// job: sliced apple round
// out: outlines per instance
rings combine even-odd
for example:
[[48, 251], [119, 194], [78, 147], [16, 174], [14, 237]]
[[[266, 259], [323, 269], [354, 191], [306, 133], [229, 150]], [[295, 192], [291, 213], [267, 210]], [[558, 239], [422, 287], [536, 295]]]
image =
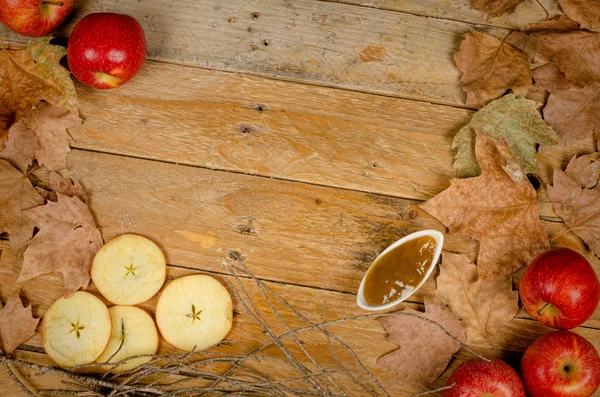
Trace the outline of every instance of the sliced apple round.
[[[108, 309], [112, 323], [112, 335], [107, 347], [102, 354], [96, 361], [99, 363], [109, 362], [110, 363], [116, 363], [133, 356], [149, 354], [155, 354], [158, 348], [158, 335], [154, 321], [150, 315], [144, 310], [134, 306], [113, 306]], [[105, 368], [115, 373], [128, 371], [138, 366], [151, 360], [151, 357], [140, 357], [129, 360], [113, 369], [109, 364]]]
[[142, 236], [131, 234], [124, 234], [111, 240], [98, 251], [93, 261], [91, 275], [93, 282], [104, 297], [111, 302], [118, 305], [135, 305], [151, 299], [160, 289], [165, 281], [166, 273], [166, 263], [164, 255], [158, 246], [150, 240]]
[[106, 305], [97, 297], [87, 292], [78, 291], [69, 298], [61, 297], [50, 306], [43, 318], [41, 329], [42, 340], [45, 351], [59, 366], [68, 367], [92, 363], [100, 356], [105, 349], [111, 336], [111, 319]]
[[202, 350], [221, 341], [231, 329], [233, 315], [231, 298], [228, 292], [220, 282], [208, 275], [193, 275], [176, 279], [165, 288], [158, 301], [156, 311], [156, 322], [163, 337], [171, 344], [177, 348], [185, 351]]

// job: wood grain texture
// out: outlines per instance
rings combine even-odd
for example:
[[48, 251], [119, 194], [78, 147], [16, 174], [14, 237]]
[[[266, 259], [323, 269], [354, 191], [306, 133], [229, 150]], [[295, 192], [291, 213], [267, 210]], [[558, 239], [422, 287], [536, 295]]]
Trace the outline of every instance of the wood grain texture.
[[[459, 84], [459, 73], [450, 56], [456, 52], [464, 34], [476, 29], [469, 24], [347, 5], [307, 0], [298, 1], [280, 0], [247, 0], [220, 2], [187, 0], [175, 1], [150, 0], [141, 2], [134, 0], [85, 0], [76, 3], [72, 19], [56, 34], [65, 39], [78, 20], [92, 12], [116, 12], [129, 14], [137, 18], [145, 30], [148, 46], [148, 57], [152, 59], [213, 69], [249, 73], [278, 78], [437, 102], [455, 104], [463, 104], [463, 94]], [[481, 26], [476, 28], [500, 38], [506, 34], [506, 30]], [[2, 26], [0, 33], [4, 39], [19, 39]]]
[[[343, 90], [299, 84], [255, 77], [154, 62], [148, 62], [138, 78], [117, 90], [106, 92], [76, 86], [81, 103], [80, 112], [85, 121], [81, 127], [69, 131], [75, 139], [74, 147], [230, 171], [246, 173], [419, 200], [428, 200], [449, 186], [450, 180], [454, 175], [452, 141], [458, 130], [469, 122], [473, 112], [469, 110]], [[545, 148], [539, 156], [541, 180], [550, 183], [553, 166], [565, 167], [572, 155], [595, 152], [595, 142], [592, 137], [570, 147]], [[542, 193], [540, 211], [541, 216], [558, 218]]]
[[[375, 364], [376, 358], [395, 349], [395, 345], [385, 340], [385, 332], [379, 323], [373, 320], [362, 320], [356, 322], [330, 326], [329, 330], [349, 344], [367, 367], [379, 379], [386, 390], [392, 395], [405, 396], [444, 384], [451, 372], [461, 363], [473, 357], [468, 353], [460, 351], [441, 378], [432, 385], [420, 385], [407, 381], [400, 381], [396, 375]], [[327, 319], [347, 318], [363, 313], [356, 308], [353, 295], [277, 283], [268, 283], [269, 287], [286, 299], [313, 323], [322, 321], [322, 302], [327, 301]], [[536, 321], [515, 319], [493, 337], [489, 343], [473, 346], [477, 351], [490, 357], [500, 357], [517, 366], [521, 354], [532, 341], [549, 330]], [[262, 345], [267, 340], [261, 330], [245, 312], [238, 299], [234, 298], [234, 325], [227, 339], [234, 339], [242, 342], [218, 349], [232, 353], [248, 352]], [[33, 303], [34, 316], [42, 316], [51, 303], [62, 295], [62, 281], [59, 275], [48, 275], [22, 283], [22, 295]], [[305, 347], [322, 365], [333, 367], [335, 363], [325, 339], [314, 332], [307, 332], [299, 336]], [[3, 299], [12, 293], [20, 262], [9, 252], [3, 251], [0, 270], [0, 294]], [[252, 280], [244, 279], [243, 284], [265, 318], [273, 327], [276, 334], [284, 333], [286, 329], [271, 312]], [[303, 321], [295, 319], [291, 312], [273, 300], [291, 329], [307, 326]], [[574, 331], [587, 338], [600, 350], [600, 330], [581, 328]], [[175, 267], [168, 267], [168, 280], [199, 272]], [[44, 363], [51, 363], [47, 356], [18, 350], [18, 355]], [[156, 306], [157, 296], [140, 306], [153, 315]], [[177, 351], [161, 339], [159, 353], [165, 355]], [[41, 347], [41, 337], [37, 333], [26, 345]], [[214, 275], [226, 286], [226, 280], [234, 282], [232, 276]], [[46, 380], [35, 377], [31, 382], [36, 385], [47, 385]], [[406, 304], [399, 307], [422, 310], [422, 305]], [[353, 365], [350, 356], [344, 362], [354, 371], [359, 372]], [[88, 290], [106, 302], [93, 286]], [[269, 348], [265, 354], [277, 354], [276, 349]], [[292, 350], [297, 357], [302, 357], [300, 350]], [[0, 248], [8, 248], [8, 244], [2, 242]], [[361, 395], [360, 390], [354, 389], [354, 395]], [[338, 350], [342, 358], [344, 353]], [[275, 366], [271, 371], [278, 371]]]
[[[563, 14], [556, 0], [540, 0], [540, 4], [535, 0], [526, 0], [511, 14], [498, 17], [487, 20], [486, 13], [472, 8], [472, 0], [348, 0], [322, 0], [363, 6], [386, 10], [401, 12], [431, 17], [461, 21], [476, 24], [483, 24], [512, 29], [528, 27], [528, 22], [538, 21]], [[548, 10], [547, 15], [544, 9]]]
[[[445, 230], [444, 226], [416, 206], [419, 202], [364, 193], [259, 177], [91, 152], [75, 151], [70, 157], [72, 175], [82, 183], [88, 193], [92, 210], [106, 240], [116, 235], [131, 231], [155, 239], [165, 250], [168, 263], [189, 268], [223, 272], [223, 258], [228, 249], [239, 249], [247, 258], [248, 265], [256, 276], [269, 280], [345, 292], [355, 293], [364, 273], [377, 255], [388, 245], [411, 232], [423, 229]], [[472, 258], [476, 257], [478, 245], [475, 240], [456, 234], [446, 234], [444, 249], [462, 253]], [[550, 237], [559, 235], [566, 229], [563, 223], [543, 222], [543, 226]], [[433, 292], [434, 284], [432, 280], [410, 299], [420, 303], [423, 294]], [[567, 244], [583, 252], [580, 240], [570, 238], [556, 243]], [[590, 257], [596, 269], [600, 274], [600, 261]]]

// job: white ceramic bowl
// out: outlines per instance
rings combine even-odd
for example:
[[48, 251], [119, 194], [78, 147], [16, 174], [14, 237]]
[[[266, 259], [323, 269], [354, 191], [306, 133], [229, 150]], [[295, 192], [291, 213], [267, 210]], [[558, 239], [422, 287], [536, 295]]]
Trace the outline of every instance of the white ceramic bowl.
[[[431, 274], [440, 257], [444, 238], [442, 233], [436, 230], [423, 230], [408, 235], [398, 240], [386, 248], [373, 262], [363, 277], [357, 295], [357, 304], [362, 308], [368, 310], [382, 310], [390, 308], [404, 301], [418, 290], [425, 282]], [[409, 294], [396, 300], [379, 305], [374, 306], [367, 303], [364, 297], [364, 285], [366, 277], [373, 264], [377, 262], [378, 259], [390, 251], [403, 244], [406, 242], [424, 236], [430, 236], [434, 238], [436, 243], [436, 247], [433, 259], [421, 283]]]

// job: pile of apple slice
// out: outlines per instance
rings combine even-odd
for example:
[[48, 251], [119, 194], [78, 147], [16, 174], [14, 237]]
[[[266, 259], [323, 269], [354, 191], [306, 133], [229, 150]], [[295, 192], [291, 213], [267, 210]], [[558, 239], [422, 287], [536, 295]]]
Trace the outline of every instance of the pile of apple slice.
[[[166, 276], [166, 263], [164, 255], [157, 245], [147, 238], [132, 234], [124, 234], [113, 239], [103, 246], [95, 256], [92, 267], [92, 280], [105, 299], [116, 305], [109, 308], [96, 295], [80, 290], [68, 298], [62, 297], [52, 304], [44, 316], [41, 328], [43, 345], [48, 355], [60, 366], [71, 367], [93, 363], [107, 363], [103, 368], [116, 372], [128, 371], [150, 360], [158, 349], [159, 335], [154, 320], [146, 311], [135, 306], [152, 298], [163, 286]], [[174, 280], [164, 288], [156, 306], [156, 323], [164, 339], [175, 347], [185, 351], [200, 350], [220, 342], [230, 331], [232, 323], [232, 303], [230, 295], [220, 282], [208, 275], [191, 275]]]

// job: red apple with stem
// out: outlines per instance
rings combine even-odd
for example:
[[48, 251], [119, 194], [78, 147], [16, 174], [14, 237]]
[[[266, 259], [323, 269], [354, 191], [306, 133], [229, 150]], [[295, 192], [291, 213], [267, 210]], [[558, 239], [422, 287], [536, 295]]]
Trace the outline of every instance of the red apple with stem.
[[112, 13], [95, 13], [88, 15], [79, 21], [70, 36], [67, 51], [68, 63], [71, 71], [79, 81], [89, 86], [100, 89], [108, 89], [118, 87], [131, 79], [141, 70], [146, 54], [146, 41], [142, 27], [135, 18], [127, 15]]
[[566, 248], [560, 248], [545, 252], [535, 258], [525, 271], [520, 282], [519, 293], [525, 309], [536, 319], [548, 326], [559, 329], [570, 329], [579, 326], [592, 316], [600, 301], [600, 284], [594, 270], [586, 259], [581, 254]]
[[444, 397], [526, 397], [525, 388], [517, 372], [507, 364], [501, 360], [495, 359], [488, 361], [481, 359], [473, 359], [462, 364], [457, 368], [447, 381], [447, 385], [449, 388], [444, 391]]
[[589, 397], [593, 395], [600, 385], [600, 356], [592, 344], [583, 337], [569, 331], [553, 331], [541, 337], [529, 346], [521, 360], [521, 374], [528, 394], [532, 397]]
[[57, 29], [71, 12], [73, 7], [73, 0], [0, 0], [0, 21], [10, 29], [21, 35], [38, 37], [46, 35]]

